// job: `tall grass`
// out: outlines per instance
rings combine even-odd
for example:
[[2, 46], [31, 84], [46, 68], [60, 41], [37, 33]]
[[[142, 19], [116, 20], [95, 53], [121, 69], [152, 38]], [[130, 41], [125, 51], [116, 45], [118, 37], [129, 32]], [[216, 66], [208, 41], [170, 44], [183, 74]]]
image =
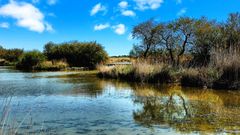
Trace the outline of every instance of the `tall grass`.
[[213, 49], [211, 52], [211, 56], [209, 65], [206, 67], [201, 67], [185, 69], [182, 76], [181, 83], [184, 86], [196, 86], [200, 87], [205, 86], [217, 89], [239, 89], [240, 87], [240, 50], [238, 49], [233, 48], [225, 49], [217, 48], [219, 49]]
[[240, 87], [240, 49], [232, 48], [227, 49], [229, 50], [224, 49], [226, 50], [218, 49], [213, 51], [211, 56], [211, 65], [212, 65], [218, 68], [219, 72], [222, 72], [222, 74], [220, 78], [214, 83], [214, 87], [218, 88], [229, 89], [239, 89]]
[[60, 60], [58, 61], [44, 61], [40, 63], [34, 67], [34, 70], [41, 70], [54, 71], [65, 70], [68, 66], [69, 65], [65, 62]]
[[162, 63], [164, 62], [158, 63], [153, 63], [152, 61], [142, 60], [137, 60], [131, 65], [111, 66], [113, 67], [102, 66], [98, 66], [99, 74], [100, 77], [113, 78], [145, 83], [166, 83], [179, 82], [182, 86], [197, 87], [206, 87], [218, 89], [240, 89], [240, 50], [238, 49], [228, 48], [230, 49], [215, 49], [211, 51], [211, 55], [210, 62], [207, 66], [201, 67], [195, 67], [193, 68], [185, 66], [179, 67], [173, 67], [168, 64]]
[[98, 71], [99, 71], [98, 75], [101, 77], [109, 78], [113, 78], [122, 79], [130, 81], [139, 82], [146, 83], [144, 82], [153, 83], [162, 83], [169, 82], [173, 81], [171, 75], [171, 66], [166, 65], [162, 63], [150, 63], [147, 61], [136, 61], [131, 65], [127, 65], [111, 66], [111, 67], [100, 65], [102, 66], [98, 66]]

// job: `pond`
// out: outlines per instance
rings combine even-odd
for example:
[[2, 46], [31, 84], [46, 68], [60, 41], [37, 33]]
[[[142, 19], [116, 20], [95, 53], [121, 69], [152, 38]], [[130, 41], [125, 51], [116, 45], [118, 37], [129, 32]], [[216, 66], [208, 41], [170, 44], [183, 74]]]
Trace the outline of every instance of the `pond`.
[[142, 134], [142, 135], [149, 134], [234, 134], [240, 134], [240, 92], [236, 91], [226, 91], [206, 90], [195, 88], [185, 88], [175, 85], [164, 85], [160, 86], [146, 85], [135, 83], [121, 82], [114, 80], [105, 80], [97, 78], [93, 72], [36, 72], [32, 73], [26, 72], [22, 72], [6, 67], [0, 67], [0, 134], [55, 134], [59, 135], [70, 134], [111, 134], [115, 135]]

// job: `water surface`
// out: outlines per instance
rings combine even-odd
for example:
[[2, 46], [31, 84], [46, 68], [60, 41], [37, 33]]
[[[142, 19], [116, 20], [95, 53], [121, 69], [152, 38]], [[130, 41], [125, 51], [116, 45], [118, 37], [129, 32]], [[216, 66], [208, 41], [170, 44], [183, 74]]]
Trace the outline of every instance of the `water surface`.
[[0, 67], [0, 125], [0, 134], [9, 134], [13, 133], [24, 134], [109, 134], [117, 135], [138, 134], [211, 134], [240, 134], [240, 93], [236, 91], [222, 91], [187, 88], [182, 88], [178, 86], [162, 86], [144, 85], [124, 82], [120, 82], [115, 80], [106, 80], [98, 79], [94, 74], [85, 72], [37, 72], [33, 73], [17, 71], [8, 67]]

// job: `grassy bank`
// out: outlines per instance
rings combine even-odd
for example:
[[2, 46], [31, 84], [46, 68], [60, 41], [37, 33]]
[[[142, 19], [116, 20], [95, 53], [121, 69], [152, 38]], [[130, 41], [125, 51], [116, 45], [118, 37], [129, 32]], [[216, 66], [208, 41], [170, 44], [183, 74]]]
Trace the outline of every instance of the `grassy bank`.
[[240, 89], [240, 84], [239, 82], [240, 76], [237, 74], [240, 73], [240, 67], [234, 62], [229, 65], [222, 65], [221, 68], [216, 66], [212, 66], [197, 68], [176, 68], [169, 65], [160, 63], [156, 64], [152, 64], [145, 62], [136, 62], [131, 65], [111, 66], [112, 67], [104, 66], [98, 66], [98, 76], [104, 78], [111, 78], [123, 80], [128, 81], [146, 83], [157, 83], [161, 84], [166, 83], [178, 83], [183, 86], [192, 87], [206, 87], [216, 89]]
[[131, 65], [127, 65], [111, 66], [112, 67], [104, 66], [99, 66], [98, 68], [99, 72], [98, 75], [99, 77], [108, 78], [122, 79], [124, 80], [140, 82], [145, 83], [162, 83], [173, 82], [176, 80], [171, 77], [177, 72], [172, 71], [174, 70], [174, 69], [163, 64], [149, 64], [146, 62], [142, 62], [144, 63], [135, 63]]

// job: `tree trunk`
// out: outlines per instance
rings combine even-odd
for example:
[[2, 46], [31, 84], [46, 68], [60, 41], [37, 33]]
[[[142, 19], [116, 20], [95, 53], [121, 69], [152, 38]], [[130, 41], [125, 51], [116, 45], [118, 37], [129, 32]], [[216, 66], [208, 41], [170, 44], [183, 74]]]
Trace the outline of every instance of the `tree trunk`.
[[189, 35], [187, 35], [186, 34], [185, 39], [182, 45], [182, 49], [178, 55], [177, 58], [177, 66], [179, 66], [180, 62], [180, 57], [184, 54], [186, 46], [188, 39]]
[[150, 45], [147, 45], [147, 47], [143, 55], [144, 58], [148, 58], [147, 57], [150, 47]]

